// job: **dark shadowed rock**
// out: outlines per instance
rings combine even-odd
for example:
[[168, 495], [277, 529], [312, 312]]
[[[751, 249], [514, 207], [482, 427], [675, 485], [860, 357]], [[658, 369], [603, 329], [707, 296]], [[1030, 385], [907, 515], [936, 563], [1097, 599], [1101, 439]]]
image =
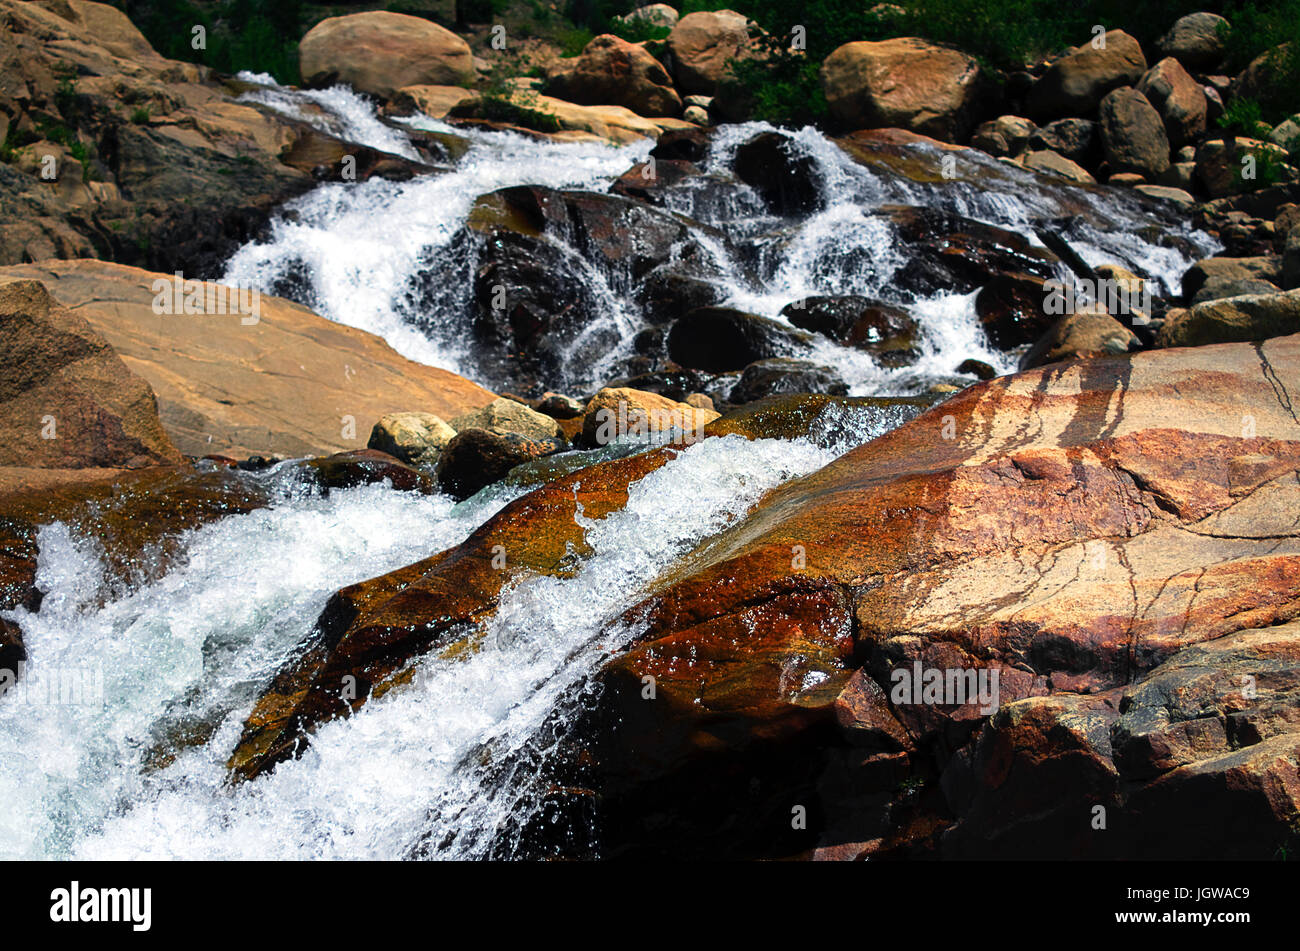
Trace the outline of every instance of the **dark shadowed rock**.
[[712, 372], [723, 372], [742, 369], [755, 361], [794, 354], [807, 348], [811, 338], [806, 334], [771, 319], [724, 307], [703, 307], [690, 312], [672, 325], [667, 341], [669, 356], [680, 366]]
[[741, 405], [773, 395], [804, 393], [821, 393], [835, 395], [848, 395], [848, 386], [834, 368], [817, 364], [813, 361], [784, 358], [773, 358], [755, 362], [745, 368], [740, 379], [730, 392], [730, 403]]
[[566, 445], [560, 438], [533, 438], [509, 432], [496, 432], [485, 429], [472, 428], [461, 431], [449, 442], [440, 455], [437, 471], [438, 487], [456, 499], [467, 498], [485, 487], [501, 480], [517, 465], [563, 449]]
[[821, 209], [822, 201], [818, 185], [816, 164], [810, 156], [800, 153], [797, 146], [789, 136], [776, 132], [763, 132], [737, 147], [733, 164], [736, 176], [756, 190], [772, 213], [784, 216], [806, 215]]

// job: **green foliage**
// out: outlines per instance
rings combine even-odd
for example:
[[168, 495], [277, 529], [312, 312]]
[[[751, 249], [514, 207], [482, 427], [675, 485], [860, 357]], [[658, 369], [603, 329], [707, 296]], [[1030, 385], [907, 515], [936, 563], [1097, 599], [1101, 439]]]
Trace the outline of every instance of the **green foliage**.
[[[304, 33], [301, 0], [215, 0], [200, 5], [186, 0], [114, 0], [115, 4], [124, 10], [158, 52], [167, 57], [204, 64], [224, 73], [234, 73], [244, 70], [269, 73], [282, 83], [296, 84], [300, 81], [297, 52], [298, 41]], [[206, 32], [206, 49], [193, 49], [194, 26], [203, 26]]]
[[574, 29], [562, 30], [557, 33], [556, 39], [561, 48], [560, 56], [567, 58], [577, 57], [594, 38], [594, 34], [588, 29], [579, 27]]
[[546, 132], [560, 131], [561, 125], [557, 117], [541, 108], [537, 94], [530, 89], [521, 89], [514, 81], [530, 70], [532, 64], [526, 59], [501, 56], [493, 64], [480, 89], [480, 98], [473, 108], [474, 115], [480, 118]]
[[149, 107], [139, 107], [131, 112], [130, 120], [133, 124], [142, 125], [147, 124], [152, 116]]
[[1251, 138], [1264, 138], [1270, 133], [1271, 127], [1263, 121], [1262, 108], [1257, 100], [1242, 97], [1234, 99], [1225, 105], [1224, 112], [1217, 121], [1220, 128]]
[[660, 41], [666, 39], [671, 31], [668, 27], [654, 24], [638, 18], [628, 22], [620, 21], [611, 21], [610, 32], [630, 42], [636, 43], [652, 41]]
[[1300, 106], [1300, 0], [1275, 0], [1269, 3], [1249, 3], [1231, 6], [1225, 13], [1232, 26], [1224, 32], [1229, 66], [1236, 72], [1262, 54], [1268, 53], [1265, 63], [1266, 80], [1259, 92], [1260, 105], [1265, 118], [1279, 120], [1297, 111]]

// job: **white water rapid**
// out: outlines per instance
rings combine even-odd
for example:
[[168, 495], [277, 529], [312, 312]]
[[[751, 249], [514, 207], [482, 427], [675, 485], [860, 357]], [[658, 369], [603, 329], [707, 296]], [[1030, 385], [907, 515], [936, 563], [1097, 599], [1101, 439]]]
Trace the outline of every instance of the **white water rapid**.
[[[247, 244], [232, 257], [223, 279], [290, 295], [334, 320], [377, 333], [410, 359], [476, 376], [468, 330], [478, 249], [463, 227], [475, 198], [501, 188], [522, 184], [605, 192], [615, 178], [649, 155], [650, 141], [620, 147], [590, 142], [551, 143], [508, 133], [460, 129], [426, 118], [407, 121], [409, 127], [461, 134], [470, 146], [453, 171], [398, 183], [377, 179], [359, 184], [327, 184], [290, 203], [272, 223], [269, 240]], [[1172, 290], [1195, 256], [1212, 250], [1210, 239], [1183, 226], [1165, 224], [1196, 251], [1152, 243], [1138, 233], [1151, 222], [1128, 192], [1094, 193], [1043, 180], [972, 150], [961, 158], [981, 171], [981, 187], [958, 181], [930, 185], [882, 175], [854, 162], [836, 145], [812, 127], [793, 133], [794, 148], [812, 161], [823, 210], [793, 224], [770, 218], [754, 190], [734, 180], [729, 171], [736, 147], [770, 125], [749, 123], [720, 128], [700, 177], [666, 193], [667, 207], [707, 227], [693, 234], [709, 255], [727, 305], [778, 319], [783, 306], [814, 294], [856, 294], [894, 300], [890, 279], [904, 260], [892, 232], [872, 211], [888, 203], [936, 207], [1025, 234], [1037, 245], [1032, 222], [1052, 218], [1088, 263], [1118, 262]], [[983, 361], [1003, 373], [1014, 369], [1014, 358], [990, 346], [973, 311], [973, 294], [943, 295], [906, 303], [921, 319], [920, 361], [908, 370], [882, 368], [865, 353], [820, 339], [812, 357], [838, 370], [854, 395], [912, 392], [952, 374], [967, 357]], [[636, 304], [570, 247], [566, 256], [602, 309], [588, 335], [617, 341], [598, 359], [577, 350], [551, 386], [581, 394], [606, 383], [618, 360], [632, 354], [632, 336], [647, 323]], [[414, 151], [397, 128], [378, 122], [369, 103], [344, 88], [304, 93], [272, 86], [245, 95], [353, 141], [410, 156]], [[708, 229], [759, 247], [760, 267], [746, 267]], [[1066, 195], [1092, 210], [1086, 218], [1071, 214]], [[511, 381], [487, 379], [489, 385], [508, 386]]]
[[[56, 524], [41, 530], [38, 585], [51, 593], [39, 613], [11, 612], [25, 630], [30, 659], [28, 696], [16, 688], [0, 705], [0, 858], [399, 858], [415, 854], [462, 858], [511, 852], [497, 834], [535, 804], [526, 776], [510, 774], [509, 761], [532, 741], [549, 714], [578, 698], [590, 674], [635, 631], [606, 629], [656, 577], [697, 543], [744, 514], [767, 489], [827, 464], [837, 452], [808, 444], [724, 437], [699, 443], [632, 486], [627, 507], [598, 521], [578, 516], [592, 551], [572, 578], [525, 577], [506, 592], [482, 650], [455, 660], [424, 658], [413, 682], [320, 729], [304, 756], [253, 782], [231, 787], [223, 768], [257, 693], [308, 633], [330, 594], [339, 587], [399, 567], [459, 542], [510, 497], [493, 489], [463, 504], [370, 486], [320, 496], [287, 495], [265, 510], [229, 517], [189, 533], [176, 566], [161, 579], [100, 607], [100, 562], [93, 543]], [[103, 686], [76, 697], [82, 704], [46, 703], [35, 684], [68, 668], [93, 673]], [[209, 728], [187, 744], [180, 738], [205, 722]]]

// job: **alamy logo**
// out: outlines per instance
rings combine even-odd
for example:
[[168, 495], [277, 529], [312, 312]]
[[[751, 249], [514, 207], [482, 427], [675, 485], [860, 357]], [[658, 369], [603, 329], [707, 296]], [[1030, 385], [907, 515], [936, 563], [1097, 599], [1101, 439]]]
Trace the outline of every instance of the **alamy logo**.
[[1152, 306], [1152, 293], [1147, 281], [1101, 279], [1082, 279], [1072, 282], [1049, 279], [1043, 283], [1046, 296], [1043, 309], [1045, 314], [1052, 316], [1089, 312], [1099, 307], [1111, 316], [1129, 315], [1137, 325], [1148, 322]]
[[50, 920], [57, 923], [111, 923], [130, 922], [136, 932], [150, 931], [152, 890], [148, 888], [81, 888], [79, 881], [73, 881], [69, 888], [54, 889], [51, 893]]
[[948, 706], [959, 706], [978, 702], [981, 715], [990, 715], [998, 710], [1000, 669], [994, 668], [924, 668], [920, 661], [916, 661], [911, 669], [901, 668], [892, 671], [891, 676], [894, 685], [891, 695], [893, 705], [922, 704]]
[[152, 285], [154, 296], [152, 307], [154, 313], [160, 315], [239, 315], [243, 325], [257, 324], [260, 319], [260, 290], [240, 283], [228, 285], [185, 279], [182, 272], [178, 271], [170, 278], [157, 278]]

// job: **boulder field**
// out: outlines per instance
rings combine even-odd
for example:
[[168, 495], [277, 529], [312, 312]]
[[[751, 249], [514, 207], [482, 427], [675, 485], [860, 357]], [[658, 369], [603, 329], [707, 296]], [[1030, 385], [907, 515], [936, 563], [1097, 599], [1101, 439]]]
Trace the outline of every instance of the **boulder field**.
[[[1106, 357], [1049, 366], [975, 385], [888, 434], [771, 493], [746, 517], [701, 545], [621, 619], [641, 632], [599, 675], [599, 693], [578, 734], [584, 773], [598, 801], [600, 837], [610, 855], [863, 857], [868, 855], [1073, 856], [1264, 857], [1288, 843], [1300, 811], [1300, 737], [1290, 713], [1296, 674], [1292, 620], [1300, 616], [1300, 435], [1294, 380], [1300, 379], [1300, 335], [1266, 341]], [[337, 594], [321, 617], [311, 649], [284, 669], [257, 705], [230, 763], [237, 777], [252, 778], [295, 754], [316, 726], [400, 684], [412, 656], [463, 649], [479, 635], [503, 585], [527, 572], [565, 572], [584, 535], [572, 513], [598, 518], [623, 505], [628, 486], [678, 450], [663, 449], [582, 469], [510, 503], [461, 546]], [[975, 670], [998, 685], [991, 703], [899, 697], [897, 672]], [[1205, 797], [1231, 806], [1233, 822], [1205, 837], [1179, 834]], [[510, 555], [505, 569], [491, 563], [498, 544]], [[342, 693], [350, 675], [366, 688]], [[1195, 683], [1194, 696], [1170, 685]]]

